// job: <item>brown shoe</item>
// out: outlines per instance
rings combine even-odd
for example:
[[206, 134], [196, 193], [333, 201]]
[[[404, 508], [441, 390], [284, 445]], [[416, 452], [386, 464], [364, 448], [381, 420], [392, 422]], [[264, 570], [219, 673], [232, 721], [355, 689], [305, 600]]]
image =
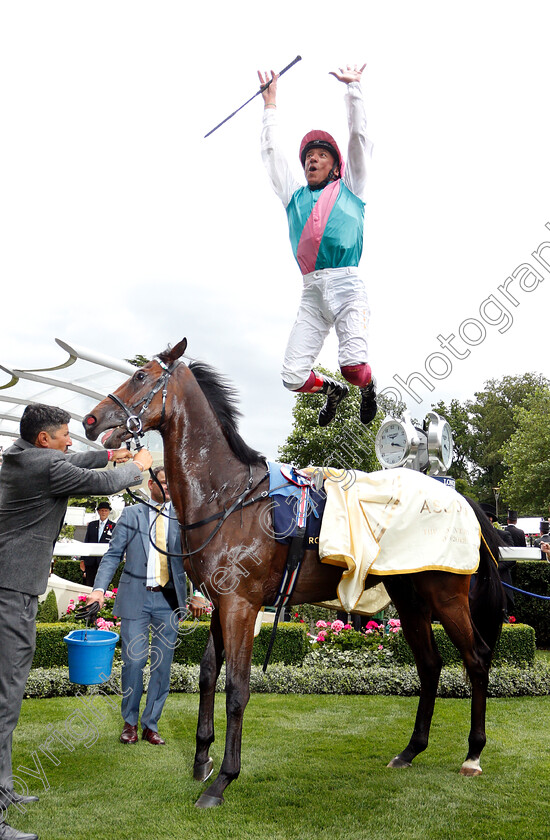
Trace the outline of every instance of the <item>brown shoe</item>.
[[150, 744], [157, 745], [163, 745], [167, 742], [159, 735], [159, 733], [152, 730], [145, 726], [142, 733], [142, 739], [147, 740]]
[[137, 725], [132, 725], [126, 722], [125, 722], [120, 738], [121, 743], [128, 744], [137, 743], [138, 739], [137, 730]]

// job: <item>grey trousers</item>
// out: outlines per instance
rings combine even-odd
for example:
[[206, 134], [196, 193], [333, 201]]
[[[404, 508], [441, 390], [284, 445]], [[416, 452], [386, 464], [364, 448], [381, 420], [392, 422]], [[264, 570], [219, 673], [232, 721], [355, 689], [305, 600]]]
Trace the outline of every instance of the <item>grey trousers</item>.
[[[139, 715], [140, 701], [144, 690], [143, 677], [143, 670], [150, 656], [151, 661], [149, 682], [145, 707], [141, 716], [141, 726], [157, 732], [159, 719], [170, 690], [170, 673], [174, 650], [177, 644], [177, 620], [173, 619], [173, 610], [166, 600], [162, 592], [147, 592], [141, 614], [135, 619], [121, 618], [121, 651], [123, 664], [121, 679], [123, 695], [121, 711], [124, 722], [137, 726]], [[151, 628], [151, 643], [149, 643], [149, 632]]]
[[36, 628], [37, 596], [29, 595], [0, 587], [0, 786], [9, 790], [13, 789], [12, 774], [12, 735], [18, 721], [27, 680], [34, 654], [36, 642]]

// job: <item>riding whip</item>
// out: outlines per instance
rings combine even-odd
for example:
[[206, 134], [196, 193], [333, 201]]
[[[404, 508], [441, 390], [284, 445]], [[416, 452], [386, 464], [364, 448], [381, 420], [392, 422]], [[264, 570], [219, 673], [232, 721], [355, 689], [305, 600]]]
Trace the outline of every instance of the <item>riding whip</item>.
[[[209, 136], [226, 122], [234, 116], [258, 95], [268, 88], [273, 80], [269, 80], [266, 84], [262, 85], [258, 91], [237, 109], [206, 134], [205, 133], [204, 138]], [[282, 76], [282, 75], [299, 61], [301, 60], [301, 56], [297, 54], [296, 58], [280, 71], [278, 77]]]

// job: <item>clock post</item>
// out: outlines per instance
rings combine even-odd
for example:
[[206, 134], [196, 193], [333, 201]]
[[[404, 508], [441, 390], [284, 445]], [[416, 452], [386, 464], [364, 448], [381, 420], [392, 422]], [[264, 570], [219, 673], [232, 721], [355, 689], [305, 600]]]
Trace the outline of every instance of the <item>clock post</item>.
[[375, 440], [375, 451], [378, 461], [384, 469], [402, 467], [420, 471], [454, 488], [455, 479], [447, 475], [453, 456], [453, 444], [452, 431], [448, 422], [434, 411], [428, 412], [422, 426], [415, 425], [409, 412], [405, 411], [401, 419], [388, 416], [381, 425]]

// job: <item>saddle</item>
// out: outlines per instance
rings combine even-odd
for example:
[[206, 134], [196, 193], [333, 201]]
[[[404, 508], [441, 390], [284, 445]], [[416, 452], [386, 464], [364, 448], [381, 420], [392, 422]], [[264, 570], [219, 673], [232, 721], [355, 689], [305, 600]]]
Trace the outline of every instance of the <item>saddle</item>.
[[303, 536], [306, 542], [305, 547], [317, 547], [326, 498], [324, 490], [316, 486], [316, 474], [297, 469], [290, 465], [269, 462], [269, 496], [273, 499], [272, 510], [274, 535], [277, 542], [289, 545], [297, 535], [299, 529], [304, 529]]

